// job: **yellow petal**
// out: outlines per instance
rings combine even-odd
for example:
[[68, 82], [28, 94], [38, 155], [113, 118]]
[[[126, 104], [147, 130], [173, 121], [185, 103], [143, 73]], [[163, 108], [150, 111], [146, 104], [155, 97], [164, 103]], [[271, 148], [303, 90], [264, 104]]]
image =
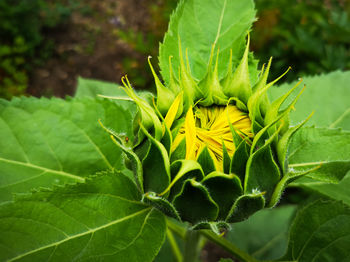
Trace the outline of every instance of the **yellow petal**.
[[186, 159], [193, 160], [195, 160], [195, 151], [196, 131], [195, 122], [191, 105], [186, 115], [185, 122], [185, 127], [186, 147]]
[[[175, 119], [179, 109], [180, 102], [182, 102], [182, 98], [183, 94], [182, 91], [176, 98], [170, 107], [165, 117], [164, 123], [170, 131], [170, 129]], [[164, 127], [163, 134], [165, 130], [165, 128]]]

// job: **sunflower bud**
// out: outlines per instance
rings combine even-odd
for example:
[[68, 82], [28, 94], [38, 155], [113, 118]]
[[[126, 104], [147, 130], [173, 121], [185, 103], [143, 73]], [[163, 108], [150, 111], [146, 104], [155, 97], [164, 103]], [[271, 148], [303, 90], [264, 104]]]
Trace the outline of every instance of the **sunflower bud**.
[[208, 64], [207, 75], [200, 83], [191, 75], [187, 52], [185, 60], [180, 50], [180, 72], [178, 82], [173, 76], [170, 57], [170, 83], [167, 88], [158, 78], [150, 63], [157, 89], [157, 103], [149, 104], [134, 93], [127, 82], [125, 88], [128, 94], [138, 105], [141, 117], [138, 131], [144, 135], [142, 140], [140, 135], [133, 149], [123, 149], [135, 164], [133, 169], [140, 189], [144, 193], [143, 201], [156, 207], [168, 215], [180, 220], [190, 222], [194, 229], [209, 228], [217, 232], [228, 227], [229, 223], [242, 221], [257, 211], [265, 207], [273, 207], [278, 201], [285, 184], [283, 178], [288, 171], [286, 160], [286, 148], [291, 137], [304, 123], [289, 129], [288, 115], [301, 93], [282, 111], [281, 106], [291, 94], [295, 88], [272, 103], [268, 101], [267, 90], [281, 78], [268, 83], [267, 81], [271, 60], [262, 69], [256, 85], [251, 85], [248, 67], [249, 38], [242, 58], [237, 67], [233, 69], [231, 56], [227, 75], [220, 81], [218, 74], [218, 52], [214, 55], [215, 46], [213, 46]]

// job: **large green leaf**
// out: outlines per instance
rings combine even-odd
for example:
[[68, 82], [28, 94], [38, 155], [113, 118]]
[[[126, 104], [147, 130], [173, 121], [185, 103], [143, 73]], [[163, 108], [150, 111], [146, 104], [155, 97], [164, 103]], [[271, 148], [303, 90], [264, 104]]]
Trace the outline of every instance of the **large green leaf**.
[[[129, 111], [134, 115], [136, 112], [136, 105], [128, 96], [125, 92], [118, 84], [92, 79], [88, 79], [79, 77], [77, 85], [75, 94], [75, 98], [81, 98], [88, 97], [92, 98], [103, 97], [108, 97], [115, 99], [111, 99], [120, 106]], [[145, 93], [139, 92], [140, 95]]]
[[312, 169], [316, 169], [307, 175], [310, 177], [322, 181], [335, 183], [340, 181], [350, 169], [350, 132], [347, 132], [336, 129], [317, 128], [311, 127], [306, 127], [300, 129], [292, 138], [288, 150], [288, 162], [289, 172], [293, 173], [306, 171]]
[[0, 206], [0, 260], [17, 261], [138, 261], [152, 261], [159, 250], [165, 238], [166, 223], [163, 215], [155, 209], [140, 203], [140, 194], [131, 180], [122, 173], [100, 174], [92, 179], [88, 179], [86, 183], [58, 187], [51, 191], [47, 190], [36, 192], [29, 196], [23, 197], [13, 202], [9, 202]]
[[307, 262], [312, 261], [316, 262], [331, 261], [348, 261], [350, 254], [350, 211], [349, 207], [340, 202], [332, 201], [322, 202], [324, 201], [317, 201], [300, 210], [291, 228], [287, 254], [283, 257], [282, 261], [291, 260], [301, 262]]
[[35, 187], [79, 181], [83, 181], [85, 177], [98, 171], [110, 169], [124, 169], [121, 150], [116, 147], [110, 139], [108, 134], [98, 125], [98, 119], [101, 119], [103, 123], [112, 128], [117, 132], [122, 132], [132, 140], [132, 121], [130, 113], [114, 103], [107, 100], [97, 100], [89, 98], [79, 99], [72, 99], [68, 101], [57, 99], [17, 98], [11, 101], [0, 100], [0, 201], [11, 200], [11, 193], [25, 192]]
[[232, 49], [234, 62], [237, 62], [242, 56], [245, 43], [245, 37], [255, 18], [254, 4], [252, 0], [219, 0], [215, 1], [209, 0], [181, 0], [176, 10], [171, 17], [168, 31], [165, 36], [163, 42], [160, 46], [160, 50], [159, 61], [162, 75], [164, 80], [169, 84], [169, 57], [172, 57], [172, 66], [176, 79], [178, 76], [178, 68], [180, 64], [179, 42], [185, 59], [186, 50], [188, 50], [188, 54], [192, 75], [199, 80], [203, 79], [206, 73], [211, 49], [214, 44], [220, 49], [218, 71], [221, 78], [226, 74], [230, 55], [230, 49]]
[[242, 250], [250, 254], [259, 259], [269, 260], [281, 257], [285, 252], [287, 248], [288, 227], [295, 210], [295, 206], [284, 206], [271, 209], [265, 209], [258, 212], [246, 220], [240, 223], [237, 223], [232, 226], [232, 230], [227, 233], [226, 238]]
[[337, 184], [332, 184], [321, 182], [317, 182], [313, 180], [304, 180], [306, 179], [300, 180], [298, 180], [292, 184], [295, 186], [298, 186], [311, 189], [326, 196], [335, 200], [343, 201], [346, 204], [350, 206], [350, 194], [349, 190], [350, 186], [350, 172], [348, 172], [347, 176], [341, 181]]
[[[296, 105], [296, 111], [291, 113], [291, 124], [295, 125], [305, 119], [311, 112], [315, 111], [315, 113], [306, 125], [315, 125], [318, 127], [330, 127], [332, 128], [339, 127], [350, 131], [350, 109], [349, 105], [350, 91], [349, 85], [350, 79], [350, 72], [337, 72], [311, 77], [305, 77], [302, 82], [306, 85], [306, 89], [300, 98]], [[274, 87], [269, 90], [269, 95], [272, 101], [287, 92], [295, 83], [285, 84], [275, 88]], [[294, 97], [290, 97], [286, 102], [287, 105]], [[294, 92], [298, 92], [302, 87], [302, 83], [299, 88]]]
[[126, 93], [120, 88], [118, 84], [92, 79], [88, 79], [79, 77], [78, 80], [77, 86], [76, 88], [75, 97], [79, 98], [84, 97], [90, 97], [94, 98], [98, 96], [98, 95], [115, 96], [126, 96]]

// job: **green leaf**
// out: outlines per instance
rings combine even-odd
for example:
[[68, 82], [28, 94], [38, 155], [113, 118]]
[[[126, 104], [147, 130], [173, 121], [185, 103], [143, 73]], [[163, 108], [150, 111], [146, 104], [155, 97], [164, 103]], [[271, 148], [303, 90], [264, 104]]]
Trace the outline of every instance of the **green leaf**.
[[120, 172], [100, 175], [81, 184], [58, 187], [51, 191], [45, 190], [19, 199], [14, 202], [9, 202], [0, 206], [0, 260], [19, 261], [91, 261], [95, 260], [104, 261], [152, 261], [159, 250], [165, 238], [166, 223], [163, 215], [158, 211], [139, 202], [140, 194], [132, 181]]
[[265, 200], [262, 194], [260, 193], [255, 193], [253, 194], [249, 194], [240, 196], [235, 202], [231, 209], [229, 214], [227, 217], [226, 221], [230, 223], [240, 222], [246, 219], [250, 216], [252, 215], [256, 212], [264, 208], [265, 204]]
[[168, 153], [164, 145], [154, 138], [148, 132], [141, 124], [141, 129], [150, 141], [150, 147], [148, 153], [142, 162], [143, 166], [143, 177], [144, 187], [145, 191], [154, 191], [160, 193], [168, 187], [170, 183], [171, 178], [170, 169], [170, 162], [169, 158]]
[[[315, 113], [306, 125], [315, 125], [318, 127], [330, 127], [332, 128], [339, 127], [350, 131], [350, 109], [349, 104], [350, 90], [348, 86], [350, 79], [350, 72], [341, 72], [337, 71], [328, 74], [311, 77], [307, 77], [303, 79], [303, 83], [306, 84], [306, 89], [299, 99], [296, 105], [296, 111], [290, 114], [291, 125], [296, 125], [305, 119], [311, 112], [315, 111]], [[295, 85], [295, 83], [291, 83], [289, 84], [284, 84], [279, 87], [269, 89], [269, 97], [273, 100], [279, 97]], [[291, 97], [286, 100], [285, 105], [289, 104], [293, 98]], [[299, 92], [302, 87], [301, 84], [295, 92]]]
[[245, 140], [243, 140], [238, 146], [232, 158], [230, 166], [230, 173], [233, 173], [237, 175], [240, 179], [242, 184], [244, 184], [246, 169], [246, 164], [248, 160], [249, 156], [249, 152], [250, 148]]
[[195, 180], [200, 181], [204, 178], [204, 173], [201, 167], [197, 161], [191, 160], [180, 160], [173, 162], [171, 165], [171, 178], [172, 176], [171, 183], [171, 190], [169, 198], [172, 201], [174, 197], [179, 194], [179, 193], [182, 189], [184, 181], [188, 179], [194, 178]]
[[337, 184], [332, 184], [320, 182], [316, 182], [312, 180], [311, 179], [306, 181], [302, 180], [298, 180], [292, 184], [294, 185], [292, 186], [298, 186], [311, 189], [326, 196], [335, 200], [343, 201], [346, 204], [350, 206], [350, 195], [349, 191], [350, 185], [350, 174], [349, 171], [345, 178]]
[[151, 205], [160, 210], [165, 214], [178, 220], [181, 221], [181, 219], [177, 211], [173, 205], [167, 199], [157, 196], [156, 193], [152, 192], [147, 192], [147, 193], [143, 195], [142, 202]]
[[271, 147], [269, 142], [260, 148], [250, 156], [247, 162], [246, 176], [244, 182], [244, 192], [249, 194], [255, 191], [264, 192], [266, 199], [269, 200], [273, 192], [273, 189], [280, 179], [280, 173], [279, 168], [274, 159]]
[[350, 169], [350, 132], [347, 132], [335, 129], [316, 128], [310, 127], [306, 127], [300, 129], [292, 138], [288, 150], [288, 168], [294, 172], [306, 171], [312, 169], [316, 169], [307, 175], [307, 176], [317, 180], [334, 183], [339, 182], [346, 174]]
[[218, 204], [219, 208], [219, 212], [218, 219], [221, 220], [225, 220], [231, 208], [235, 201], [239, 196], [243, 194], [243, 190], [240, 179], [234, 174], [229, 175], [216, 171], [214, 171], [208, 175], [203, 179], [201, 183], [207, 188], [210, 194], [214, 201]]
[[227, 223], [223, 221], [214, 222], [210, 222], [204, 221], [205, 222], [200, 222], [189, 229], [193, 230], [197, 230], [206, 229], [210, 230], [219, 236], [221, 234], [230, 230], [231, 228], [230, 224]]
[[[98, 80], [79, 77], [74, 98], [80, 98], [91, 97], [89, 98], [107, 97], [113, 99], [113, 101], [126, 110], [129, 110], [132, 115], [135, 116], [137, 110], [136, 105], [119, 85], [115, 83]], [[137, 92], [141, 96], [147, 97], [150, 94], [147, 92]]]
[[180, 215], [183, 219], [191, 222], [192, 223], [196, 223], [207, 220], [212, 221], [216, 219], [218, 215], [219, 210], [217, 205], [210, 196], [208, 190], [204, 186], [197, 182], [193, 179], [189, 179], [184, 182], [181, 192], [175, 197], [173, 202]]
[[271, 209], [264, 209], [258, 212], [243, 222], [234, 224], [231, 231], [226, 234], [226, 238], [235, 245], [242, 250], [245, 251], [258, 259], [267, 260], [277, 259], [285, 253], [287, 248], [288, 232], [289, 223], [295, 211], [295, 206], [282, 206]]
[[181, 44], [182, 52], [185, 55], [187, 48], [190, 61], [191, 72], [197, 80], [202, 80], [205, 76], [212, 46], [215, 44], [220, 51], [218, 69], [220, 79], [225, 76], [229, 62], [230, 54], [230, 49], [232, 49], [233, 55], [233, 61], [237, 63], [242, 56], [245, 45], [245, 37], [255, 18], [254, 2], [250, 0], [243, 1], [235, 0], [220, 0], [216, 1], [206, 0], [181, 0], [177, 8], [171, 17], [168, 31], [165, 36], [163, 42], [160, 46], [159, 57], [159, 61], [162, 75], [167, 84], [170, 82], [169, 56], [173, 56], [171, 62], [175, 77], [177, 78], [179, 74], [180, 56], [179, 43]]
[[[173, 234], [168, 227], [167, 232], [167, 236], [166, 240], [162, 246], [154, 261], [155, 262], [177, 262], [181, 261], [179, 258], [182, 254], [184, 251], [184, 243], [183, 239], [178, 236], [177, 234]], [[176, 249], [175, 253], [174, 249]]]
[[112, 96], [123, 96], [127, 97], [126, 93], [120, 88], [118, 84], [102, 81], [101, 80], [89, 79], [80, 77], [79, 76], [76, 90], [75, 95], [76, 98], [88, 97], [95, 98], [99, 95]]
[[306, 262], [313, 261], [317, 262], [328, 261], [347, 261], [350, 254], [349, 244], [350, 246], [350, 211], [349, 207], [340, 202], [332, 201], [316, 201], [298, 212], [298, 214], [291, 228], [287, 253], [282, 260], [291, 260], [301, 262]]
[[199, 155], [197, 161], [201, 166], [204, 172], [204, 175], [207, 175], [212, 172], [216, 170], [214, 162], [210, 154], [207, 146], [205, 146], [205, 147]]
[[83, 181], [85, 177], [98, 171], [110, 169], [124, 169], [121, 151], [114, 145], [109, 136], [98, 123], [99, 118], [118, 133], [123, 133], [132, 140], [132, 126], [130, 113], [114, 103], [107, 100], [97, 100], [89, 98], [79, 99], [72, 99], [68, 101], [57, 99], [16, 98], [11, 101], [0, 100], [0, 201], [10, 200], [12, 193], [26, 192], [35, 187], [47, 187], [53, 184], [63, 184], [69, 182]]

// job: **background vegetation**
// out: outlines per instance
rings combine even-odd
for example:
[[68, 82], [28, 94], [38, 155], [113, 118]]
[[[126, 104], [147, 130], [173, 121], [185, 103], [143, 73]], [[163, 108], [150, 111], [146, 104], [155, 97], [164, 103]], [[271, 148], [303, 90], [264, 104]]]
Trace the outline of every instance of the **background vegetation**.
[[[74, 0], [59, 1], [55, 0], [46, 1], [40, 0], [27, 1], [17, 0], [2, 0], [0, 4], [0, 64], [0, 97], [9, 98], [15, 95], [27, 94], [39, 96], [62, 96], [74, 94], [77, 76], [79, 76], [117, 82], [126, 72], [136, 88], [153, 89], [152, 78], [147, 65], [146, 59], [148, 55], [155, 57], [158, 53], [158, 44], [167, 28], [169, 17], [178, 0], [137, 1], [113, 0], [96, 1]], [[292, 81], [299, 77], [337, 70], [346, 70], [350, 68], [350, 0], [256, 0], [258, 20], [252, 34], [252, 49], [259, 60], [264, 63], [272, 55], [274, 59], [271, 77], [276, 77], [289, 66], [293, 68], [284, 81]]]

